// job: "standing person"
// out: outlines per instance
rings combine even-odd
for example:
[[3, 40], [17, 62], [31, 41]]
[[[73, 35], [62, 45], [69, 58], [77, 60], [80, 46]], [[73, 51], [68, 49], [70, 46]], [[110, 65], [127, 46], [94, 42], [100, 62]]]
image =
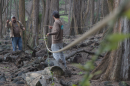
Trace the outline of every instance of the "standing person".
[[18, 49], [21, 50], [22, 50], [22, 40], [21, 35], [22, 37], [22, 31], [26, 30], [25, 29], [20, 21], [17, 21], [15, 16], [12, 16], [11, 19], [11, 21], [7, 20], [7, 27], [10, 28], [10, 36], [12, 40], [13, 51], [16, 51], [17, 47], [18, 44]]
[[[51, 33], [47, 33], [47, 37], [48, 36], [52, 35], [52, 43], [51, 47], [52, 51], [57, 51], [62, 48], [63, 48], [63, 27], [62, 23], [60, 19], [60, 16], [58, 11], [54, 11], [52, 17], [53, 15], [53, 17], [55, 21], [53, 26], [49, 26], [50, 29], [52, 29], [52, 32]], [[58, 52], [60, 53], [53, 53], [53, 57], [54, 57], [57, 62], [58, 60], [58, 63], [60, 63], [64, 64], [65, 68], [67, 68], [66, 63], [66, 62], [63, 52]]]

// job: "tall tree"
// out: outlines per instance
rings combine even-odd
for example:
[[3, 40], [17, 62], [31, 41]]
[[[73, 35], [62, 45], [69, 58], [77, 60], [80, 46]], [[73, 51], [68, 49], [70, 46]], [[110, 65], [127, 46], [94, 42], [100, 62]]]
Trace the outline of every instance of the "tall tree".
[[[19, 14], [19, 19], [24, 26], [25, 27], [26, 27], [25, 20], [25, 0], [19, 0], [19, 12], [20, 16]], [[25, 50], [26, 44], [26, 31], [24, 31], [22, 36], [23, 42], [23, 47]]]
[[[73, 3], [73, 11], [72, 15], [71, 22], [70, 35], [80, 34], [84, 33], [82, 32], [81, 23], [81, 15], [82, 17], [81, 11], [82, 7], [81, 9], [82, 4], [82, 0], [74, 0]], [[75, 28], [72, 28], [73, 27]]]
[[[130, 57], [129, 59], [130, 51], [129, 53], [130, 49], [130, 39], [126, 39], [124, 42], [117, 44], [119, 45], [117, 50], [112, 51], [107, 53], [100, 64], [92, 73], [96, 73], [95, 72], [100, 70], [101, 72], [101, 74], [97, 75], [95, 75], [92, 79], [110, 80], [113, 81], [129, 80], [130, 80]], [[130, 20], [129, 20], [126, 18], [120, 18], [122, 19], [118, 19], [118, 20], [114, 27], [113, 32], [114, 33], [130, 33]], [[112, 6], [111, 5], [112, 9], [116, 8], [123, 0], [114, 0], [113, 3], [115, 4], [112, 4], [109, 2], [109, 6], [110, 8], [110, 3]], [[111, 11], [111, 8], [110, 9]]]
[[[16, 15], [16, 17], [19, 19], [19, 14], [18, 14], [18, 10], [20, 10], [18, 9], [18, 0], [14, 0], [14, 4], [15, 4], [15, 15]], [[26, 1], [24, 0], [24, 1]], [[21, 7], [19, 6], [19, 7]], [[22, 9], [20, 8], [20, 9]]]
[[90, 26], [91, 28], [94, 23], [94, 1], [96, 0], [91, 0], [91, 12], [90, 23], [91, 23]]
[[33, 25], [32, 23], [33, 27], [33, 46], [37, 46], [38, 44], [38, 32], [37, 28], [38, 30], [38, 26], [39, 12], [39, 0], [33, 0]]
[[41, 30], [41, 34], [43, 35], [42, 35], [41, 36], [41, 38], [45, 37], [43, 36], [44, 35], [44, 29], [43, 26], [45, 16], [46, 6], [46, 1], [44, 0], [42, 0], [43, 9], [42, 12], [42, 17], [41, 28], [42, 26]]
[[2, 0], [0, 0], [0, 38], [2, 38]]
[[[69, 10], [68, 21], [68, 25], [69, 23], [70, 24], [71, 20], [70, 21], [72, 13], [72, 9], [73, 5], [72, 0], [69, 0], [69, 6], [70, 4]], [[70, 26], [70, 25], [69, 25], [69, 26]]]
[[10, 10], [9, 8], [10, 12], [10, 17], [11, 19], [11, 15], [12, 5], [12, 0], [10, 0]]

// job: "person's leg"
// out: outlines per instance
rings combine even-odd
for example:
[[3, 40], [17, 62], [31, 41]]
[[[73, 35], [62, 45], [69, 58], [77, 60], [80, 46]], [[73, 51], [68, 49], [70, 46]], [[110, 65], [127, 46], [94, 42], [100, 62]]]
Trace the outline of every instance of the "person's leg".
[[[60, 57], [63, 62], [64, 62], [64, 66], [67, 67], [66, 64], [66, 60], [64, 55], [63, 52], [60, 52]], [[61, 50], [63, 47], [63, 43], [60, 43], [59, 45]]]
[[16, 51], [17, 43], [17, 38], [16, 37], [12, 37], [12, 43], [13, 51]]
[[22, 50], [22, 38], [20, 37], [18, 37], [18, 46], [19, 50]]
[[66, 64], [66, 60], [64, 55], [63, 52], [60, 52], [61, 59], [64, 63], [64, 66], [67, 67]]
[[[58, 46], [56, 45], [58, 44], [52, 44], [51, 46], [51, 50], [54, 51], [55, 51], [59, 50]], [[59, 53], [53, 53], [53, 56], [57, 62], [58, 61], [60, 60], [59, 55]]]

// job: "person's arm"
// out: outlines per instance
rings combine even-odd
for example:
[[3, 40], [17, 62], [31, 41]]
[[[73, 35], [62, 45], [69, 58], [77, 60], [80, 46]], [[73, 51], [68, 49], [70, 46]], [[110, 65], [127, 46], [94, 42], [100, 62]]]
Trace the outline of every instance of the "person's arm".
[[9, 23], [9, 20], [7, 20], [6, 23], [6, 27], [9, 28], [11, 27]]
[[53, 26], [53, 30], [54, 28], [53, 32], [49, 33], [49, 35], [56, 35], [59, 31], [59, 25], [56, 21]]
[[25, 28], [21, 22], [19, 20], [20, 26], [20, 27], [24, 32]]
[[54, 28], [52, 27], [54, 26], [49, 26], [50, 29]]

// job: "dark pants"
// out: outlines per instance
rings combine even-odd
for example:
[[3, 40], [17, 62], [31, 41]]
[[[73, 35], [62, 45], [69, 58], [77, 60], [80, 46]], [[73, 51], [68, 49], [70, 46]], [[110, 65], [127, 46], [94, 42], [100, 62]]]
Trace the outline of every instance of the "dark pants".
[[18, 44], [18, 49], [21, 50], [22, 50], [22, 38], [20, 37], [12, 37], [12, 41], [13, 51], [16, 51], [17, 50], [17, 46]]

